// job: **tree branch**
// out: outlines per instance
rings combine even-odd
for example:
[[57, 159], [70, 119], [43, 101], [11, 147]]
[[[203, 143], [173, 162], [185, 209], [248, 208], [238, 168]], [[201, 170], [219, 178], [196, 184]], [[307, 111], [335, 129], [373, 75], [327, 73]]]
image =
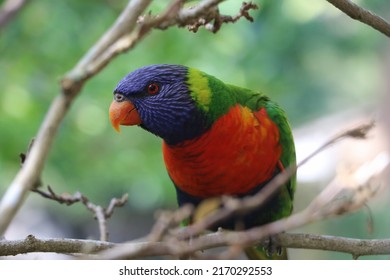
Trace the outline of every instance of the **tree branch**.
[[352, 18], [352, 19], [357, 20], [370, 26], [390, 38], [390, 23], [383, 18], [370, 11], [363, 8], [349, 0], [326, 0], [330, 3]]
[[95, 254], [100, 251], [106, 249], [111, 248], [116, 244], [112, 243], [93, 240], [67, 239], [52, 238], [48, 239], [38, 239], [32, 235], [28, 235], [24, 240], [0, 240], [0, 256], [7, 256], [37, 252], [57, 253], [68, 254], [74, 254], [78, 253], [87, 254]]
[[128, 199], [128, 195], [124, 194], [121, 198], [112, 198], [107, 208], [95, 204], [90, 201], [88, 197], [78, 192], [72, 195], [66, 193], [61, 195], [55, 193], [49, 185], [48, 187], [48, 191], [43, 191], [38, 188], [33, 188], [32, 191], [37, 193], [41, 195], [42, 197], [56, 201], [61, 204], [71, 205], [75, 203], [81, 202], [87, 209], [94, 213], [94, 218], [98, 221], [100, 236], [100, 241], [108, 241], [108, 235], [109, 235], [107, 227], [107, 219], [111, 217], [113, 213], [115, 208], [121, 207], [126, 203]]
[[[195, 248], [188, 249], [189, 244], [176, 244], [163, 242], [149, 241], [137, 241], [120, 244], [93, 240], [75, 239], [56, 239], [58, 238], [40, 239], [30, 235], [22, 240], [0, 240], [0, 256], [7, 256], [23, 254], [44, 252], [48, 253], [77, 254], [87, 255], [92, 258], [101, 258], [100, 252], [118, 246], [129, 253], [128, 257], [142, 257], [175, 256], [179, 252], [184, 251], [199, 250]], [[306, 249], [332, 251], [344, 253], [352, 255], [354, 259], [364, 256], [375, 255], [390, 255], [390, 239], [358, 239], [335, 236], [297, 233], [281, 233], [273, 237], [272, 241], [276, 245], [296, 249]], [[231, 233], [224, 231], [207, 234], [200, 237], [200, 241], [204, 244], [202, 248], [203, 250], [230, 245], [225, 238]], [[105, 259], [111, 259], [109, 254], [103, 255]], [[198, 258], [205, 258], [205, 255], [198, 254]], [[111, 258], [118, 257], [112, 253]], [[138, 252], [132, 256], [131, 252]], [[264, 241], [265, 246], [268, 241]], [[225, 260], [227, 255], [223, 255]]]
[[357, 259], [362, 256], [375, 255], [390, 255], [390, 239], [373, 239], [369, 240], [365, 239], [358, 239], [335, 236], [307, 234], [291, 234], [281, 233], [283, 234], [276, 235], [273, 241], [276, 245], [289, 248], [323, 250], [351, 254], [354, 259]]

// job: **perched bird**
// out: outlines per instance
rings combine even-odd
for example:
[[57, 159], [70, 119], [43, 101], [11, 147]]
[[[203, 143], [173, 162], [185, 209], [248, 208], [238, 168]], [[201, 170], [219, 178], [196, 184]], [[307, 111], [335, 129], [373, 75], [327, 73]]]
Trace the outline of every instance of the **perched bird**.
[[[109, 114], [112, 125], [118, 132], [121, 125], [137, 125], [163, 139], [162, 150], [167, 171], [176, 189], [178, 205], [189, 203], [197, 206], [207, 199], [224, 196], [243, 197], [255, 194], [277, 174], [290, 165], [295, 163], [295, 150], [291, 130], [284, 112], [277, 104], [261, 93], [227, 84], [218, 79], [199, 70], [180, 65], [161, 64], [148, 66], [138, 69], [124, 77], [114, 89], [114, 99], [110, 107]], [[236, 215], [217, 225], [213, 230], [219, 227], [230, 229], [245, 229], [271, 222], [291, 214], [295, 187], [295, 175], [270, 199], [266, 203], [250, 213]], [[251, 258], [267, 258], [264, 250], [260, 247], [253, 250], [247, 250], [247, 255]], [[284, 248], [280, 255], [272, 258], [286, 258], [286, 253]]]

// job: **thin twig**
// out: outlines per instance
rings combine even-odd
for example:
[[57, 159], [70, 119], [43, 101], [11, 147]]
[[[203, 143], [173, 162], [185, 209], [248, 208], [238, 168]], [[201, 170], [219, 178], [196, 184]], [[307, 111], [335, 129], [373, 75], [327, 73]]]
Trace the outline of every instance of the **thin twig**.
[[326, 0], [330, 3], [352, 18], [368, 25], [390, 38], [390, 23], [383, 18], [368, 10], [363, 8], [349, 0]]
[[207, 29], [214, 33], [218, 32], [223, 24], [230, 23], [234, 23], [236, 22], [243, 17], [249, 21], [252, 22], [255, 20], [253, 18], [249, 13], [250, 10], [258, 9], [257, 5], [250, 2], [249, 3], [243, 2], [239, 12], [237, 15], [233, 16], [220, 14], [219, 10], [217, 10], [215, 14], [213, 19], [214, 21], [211, 25], [210, 20], [211, 22], [212, 18], [208, 19], [202, 19], [194, 24], [194, 25], [188, 27], [190, 31], [197, 32], [199, 28], [199, 27], [204, 25]]
[[110, 202], [108, 207], [105, 210], [105, 216], [106, 218], [110, 218], [114, 212], [115, 209], [119, 207], [122, 207], [126, 202], [127, 204], [128, 198], [128, 194], [123, 194], [121, 198], [112, 198]]
[[34, 188], [30, 191], [40, 194], [42, 197], [56, 201], [61, 204], [71, 205], [78, 202], [82, 201], [82, 199], [83, 195], [79, 192], [77, 192], [72, 195], [68, 194], [69, 193], [64, 193], [60, 195], [56, 194], [52, 188], [50, 187], [52, 186], [47, 186], [47, 191], [45, 191], [39, 188]]
[[168, 211], [160, 211], [157, 213], [158, 217], [150, 233], [146, 238], [148, 240], [154, 242], [161, 241], [168, 230], [179, 225], [183, 220], [188, 219], [191, 215], [193, 211], [192, 205], [186, 205], [174, 212]]
[[107, 227], [107, 219], [111, 217], [113, 213], [115, 208], [121, 207], [126, 203], [128, 199], [128, 195], [124, 194], [121, 198], [112, 198], [107, 208], [95, 204], [90, 201], [88, 197], [79, 192], [77, 192], [72, 195], [65, 193], [60, 195], [55, 193], [53, 189], [49, 185], [47, 191], [42, 190], [38, 188], [33, 188], [32, 191], [37, 193], [41, 195], [42, 197], [53, 200], [61, 204], [71, 205], [75, 203], [81, 202], [87, 209], [94, 213], [94, 215], [98, 222], [100, 235], [100, 241], [108, 241], [108, 235], [109, 235]]
[[[209, 1], [205, 1], [195, 7], [187, 9], [183, 9], [178, 13], [177, 17], [170, 20], [164, 20], [159, 24], [154, 26], [154, 28], [161, 29], [165, 29], [172, 25], [176, 24], [180, 27], [188, 27], [189, 30], [193, 32], [197, 32], [200, 26], [205, 26], [207, 30], [209, 30], [214, 33], [218, 32], [223, 24], [228, 23], [234, 23], [243, 17], [252, 23], [254, 19], [250, 15], [248, 11], [258, 9], [257, 5], [251, 2], [243, 2], [238, 14], [234, 16], [226, 15], [221, 15], [217, 7], [218, 4], [224, 0], [211, 0]], [[214, 23], [210, 22], [214, 21]]]
[[99, 205], [97, 205], [89, 201], [89, 199], [84, 196], [82, 196], [82, 203], [92, 212], [93, 212], [98, 222], [100, 235], [100, 241], [108, 241], [109, 235], [108, 229], [107, 226], [107, 219], [112, 215], [115, 208], [117, 207], [121, 207], [126, 203], [128, 199], [128, 195], [124, 194], [120, 199], [114, 198], [112, 198], [109, 205], [109, 210], [107, 210], [108, 208], [105, 208]]

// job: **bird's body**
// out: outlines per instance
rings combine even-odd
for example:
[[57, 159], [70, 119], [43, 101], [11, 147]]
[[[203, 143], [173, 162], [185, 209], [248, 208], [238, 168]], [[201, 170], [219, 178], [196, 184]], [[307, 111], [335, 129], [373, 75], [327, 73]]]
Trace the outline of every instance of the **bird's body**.
[[[114, 127], [118, 129], [120, 125], [138, 125], [162, 138], [164, 160], [168, 173], [176, 188], [179, 205], [190, 203], [197, 206], [206, 199], [219, 197], [225, 195], [243, 197], [257, 193], [263, 186], [285, 167], [295, 163], [295, 152], [292, 134], [283, 110], [263, 94], [224, 83], [214, 77], [197, 70], [178, 65], [153, 65], [138, 69], [125, 77], [118, 85], [114, 92], [115, 98], [110, 110], [110, 116]], [[220, 227], [231, 229], [249, 228], [267, 223], [289, 215], [292, 210], [293, 195], [295, 190], [295, 178], [293, 177], [266, 203], [251, 213], [243, 215], [238, 214], [228, 220], [215, 225], [214, 229]]]
[[[225, 195], [233, 195], [244, 194], [252, 190], [258, 183], [268, 180], [273, 174], [281, 153], [281, 148], [278, 143], [279, 133], [276, 125], [271, 122], [266, 114], [265, 110], [261, 110], [255, 115], [248, 108], [236, 105], [214, 123], [213, 127], [198, 138], [185, 141], [178, 145], [169, 145], [163, 142], [163, 151], [165, 163], [170, 177], [177, 187], [191, 195], [203, 198]], [[233, 169], [235, 172], [226, 172]]]

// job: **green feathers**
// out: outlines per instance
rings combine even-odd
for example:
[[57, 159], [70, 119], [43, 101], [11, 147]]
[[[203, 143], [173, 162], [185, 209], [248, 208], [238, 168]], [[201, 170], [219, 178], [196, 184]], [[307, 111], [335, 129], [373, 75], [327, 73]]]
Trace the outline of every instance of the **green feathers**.
[[230, 89], [226, 84], [214, 77], [198, 70], [197, 69], [189, 68], [188, 75], [188, 83], [190, 91], [191, 96], [196, 103], [196, 105], [200, 110], [204, 112], [208, 122], [210, 124], [214, 123], [217, 119], [228, 112], [228, 111], [236, 102], [235, 98]]
[[212, 76], [193, 68], [189, 68], [188, 73], [188, 81], [187, 81], [191, 96], [196, 103], [197, 107], [203, 111], [208, 119], [212, 123], [227, 112], [232, 107], [237, 104], [240, 104], [250, 109], [255, 112], [262, 108], [266, 107], [269, 101], [269, 98], [262, 94], [251, 90], [232, 85], [226, 84], [220, 80]]

